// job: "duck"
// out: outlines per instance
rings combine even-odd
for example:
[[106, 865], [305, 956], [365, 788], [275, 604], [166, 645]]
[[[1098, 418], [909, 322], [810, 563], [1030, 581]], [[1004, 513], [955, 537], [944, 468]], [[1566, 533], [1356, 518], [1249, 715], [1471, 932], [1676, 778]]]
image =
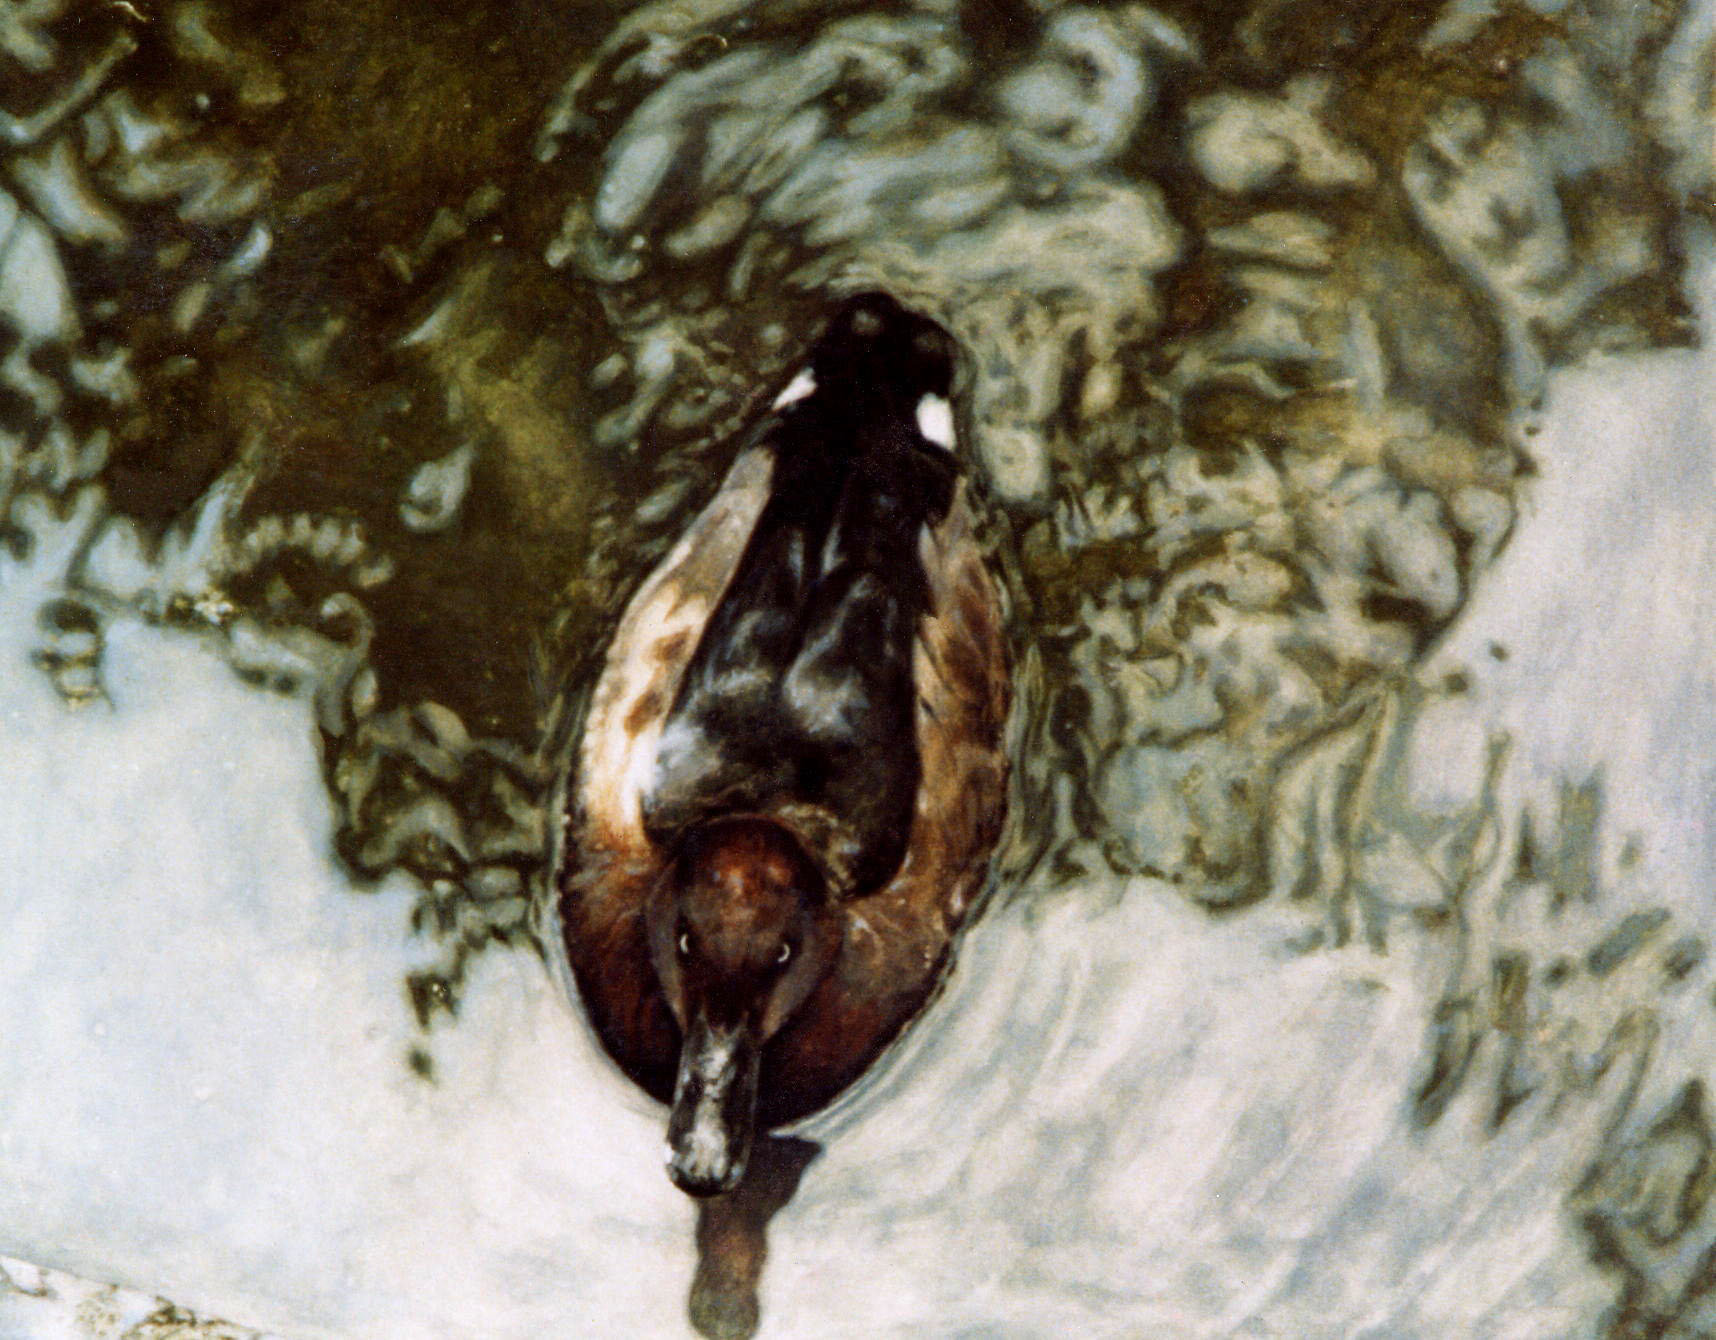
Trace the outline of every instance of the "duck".
[[695, 1198], [722, 1195], [741, 1183], [755, 1132], [789, 1125], [825, 1107], [872, 1066], [932, 997], [981, 890], [1004, 815], [1009, 682], [1001, 600], [981, 546], [969, 483], [959, 469], [950, 403], [954, 345], [942, 328], [882, 293], [843, 302], [759, 419], [739, 437], [719, 488], [625, 605], [603, 659], [564, 782], [553, 874], [559, 936], [586, 1016], [606, 1052], [635, 1084], [668, 1107], [666, 1168], [674, 1184]]

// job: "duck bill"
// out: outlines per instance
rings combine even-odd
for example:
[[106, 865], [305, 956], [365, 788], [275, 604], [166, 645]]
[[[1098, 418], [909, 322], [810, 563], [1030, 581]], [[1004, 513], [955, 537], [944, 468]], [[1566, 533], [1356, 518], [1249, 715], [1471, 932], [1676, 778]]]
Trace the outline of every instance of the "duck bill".
[[731, 1026], [712, 1024], [701, 1011], [693, 1020], [682, 1047], [668, 1132], [668, 1173], [674, 1184], [692, 1196], [705, 1197], [731, 1191], [743, 1177], [753, 1132], [760, 1048], [749, 1026], [742, 1022]]

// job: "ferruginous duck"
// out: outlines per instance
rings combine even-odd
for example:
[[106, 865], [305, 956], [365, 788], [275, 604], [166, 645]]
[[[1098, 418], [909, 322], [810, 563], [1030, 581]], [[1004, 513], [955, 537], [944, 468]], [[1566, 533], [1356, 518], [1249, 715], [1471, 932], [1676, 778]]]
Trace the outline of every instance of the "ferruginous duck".
[[870, 1065], [929, 999], [979, 887], [1003, 816], [1008, 679], [997, 594], [986, 569], [953, 453], [948, 336], [883, 295], [849, 301], [740, 447], [720, 489], [627, 605], [592, 695], [568, 782], [556, 874], [562, 932], [576, 983], [600, 1041], [634, 1082], [670, 1106], [667, 1166], [674, 1183], [696, 1197], [730, 1191], [743, 1177], [753, 1130], [786, 1124], [822, 1108]]

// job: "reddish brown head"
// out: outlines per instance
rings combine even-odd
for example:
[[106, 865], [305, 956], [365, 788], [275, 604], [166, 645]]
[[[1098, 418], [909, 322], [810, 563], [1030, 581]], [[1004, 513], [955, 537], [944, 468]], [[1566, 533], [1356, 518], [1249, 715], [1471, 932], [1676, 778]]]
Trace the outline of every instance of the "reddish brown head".
[[683, 1037], [669, 1133], [668, 1169], [676, 1184], [692, 1194], [707, 1195], [731, 1189], [743, 1175], [754, 1119], [757, 1070], [761, 1048], [805, 1001], [834, 964], [841, 940], [841, 921], [820, 872], [799, 841], [782, 825], [760, 815], [725, 817], [690, 829], [680, 840], [648, 905], [651, 962]]

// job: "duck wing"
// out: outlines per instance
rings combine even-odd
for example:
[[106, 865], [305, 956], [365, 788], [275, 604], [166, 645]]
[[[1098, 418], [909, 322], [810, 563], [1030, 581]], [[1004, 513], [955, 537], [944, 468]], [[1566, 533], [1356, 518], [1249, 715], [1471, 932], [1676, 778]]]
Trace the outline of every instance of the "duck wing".
[[654, 859], [644, 820], [645, 797], [653, 788], [653, 771], [669, 705], [677, 698], [694, 648], [735, 574], [770, 495], [775, 458], [765, 447], [753, 446], [739, 453], [716, 494], [634, 595], [616, 629], [586, 715], [576, 774], [575, 816], [585, 846], [646, 863]]

